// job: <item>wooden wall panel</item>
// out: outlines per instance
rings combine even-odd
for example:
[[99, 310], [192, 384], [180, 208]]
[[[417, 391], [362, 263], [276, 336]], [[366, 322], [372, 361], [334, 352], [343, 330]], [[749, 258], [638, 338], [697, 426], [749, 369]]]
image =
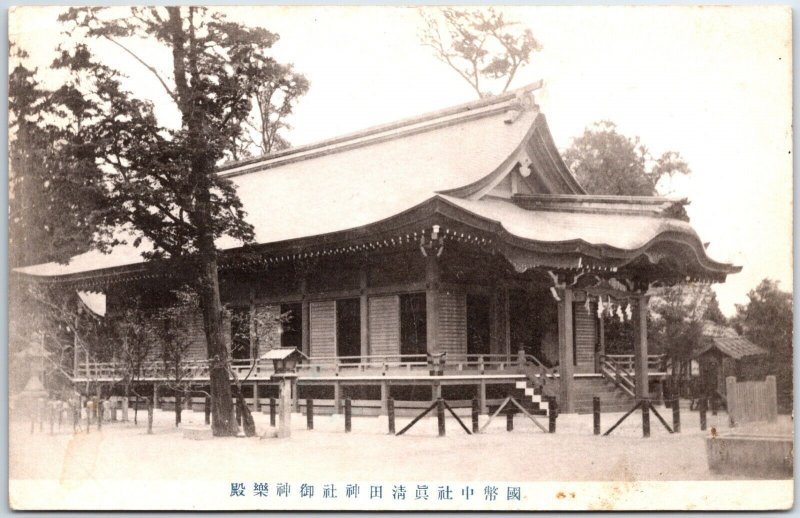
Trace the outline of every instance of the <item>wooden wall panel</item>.
[[597, 330], [596, 303], [590, 304], [590, 308], [588, 314], [584, 303], [575, 303], [573, 311], [575, 324], [574, 328], [575, 338], [576, 360], [577, 372], [594, 372], [595, 352], [597, 340]]
[[400, 315], [399, 298], [396, 294], [390, 296], [370, 297], [368, 317], [369, 325], [369, 355], [395, 355], [400, 353]]
[[[184, 353], [187, 360], [203, 360], [207, 359], [206, 339], [201, 311], [191, 312], [187, 311], [181, 315], [182, 325], [185, 325], [186, 339], [189, 343], [187, 351]], [[159, 360], [163, 360], [163, 344], [161, 344], [148, 355], [148, 359]]]
[[439, 327], [438, 340], [440, 351], [446, 351], [449, 357], [455, 356], [466, 355], [467, 349], [466, 294], [462, 292], [452, 292], [442, 291], [439, 295], [439, 308], [440, 312], [439, 319]]
[[331, 357], [336, 355], [336, 306], [335, 301], [320, 301], [316, 302], [311, 302], [309, 306], [310, 320], [310, 356], [315, 357]]

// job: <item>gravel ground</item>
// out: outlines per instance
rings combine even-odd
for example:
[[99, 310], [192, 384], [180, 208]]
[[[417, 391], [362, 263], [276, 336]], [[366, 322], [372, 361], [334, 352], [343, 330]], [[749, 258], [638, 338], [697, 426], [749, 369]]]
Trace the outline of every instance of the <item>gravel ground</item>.
[[[682, 412], [682, 434], [670, 434], [651, 416], [652, 437], [644, 439], [641, 432], [641, 416], [637, 411], [608, 437], [592, 435], [592, 415], [560, 415], [555, 434], [544, 434], [524, 416], [516, 416], [514, 432], [506, 432], [504, 417], [496, 418], [482, 434], [468, 436], [452, 418], [446, 419], [447, 437], [438, 438], [436, 418], [425, 418], [401, 437], [387, 435], [387, 418], [353, 417], [353, 433], [345, 434], [343, 416], [315, 416], [315, 430], [305, 430], [305, 417], [294, 413], [292, 438], [225, 438], [197, 441], [185, 439], [181, 430], [172, 426], [173, 413], [156, 411], [154, 435], [147, 435], [144, 423], [107, 423], [99, 433], [94, 426], [90, 433], [31, 433], [27, 423], [12, 423], [10, 441], [10, 478], [17, 479], [151, 479], [204, 480], [239, 477], [252, 478], [275, 472], [292, 479], [324, 478], [467, 480], [581, 481], [632, 480], [708, 480], [720, 478], [707, 469], [704, 439], [709, 434], [727, 431], [726, 415], [708, 416], [708, 431], [701, 432], [697, 412]], [[183, 427], [203, 425], [203, 413], [185, 412]], [[254, 413], [259, 434], [270, 434], [269, 417]], [[622, 414], [605, 414], [601, 428], [606, 431]], [[397, 418], [398, 431], [411, 419]], [[660, 413], [671, 422], [671, 415], [663, 408]]]

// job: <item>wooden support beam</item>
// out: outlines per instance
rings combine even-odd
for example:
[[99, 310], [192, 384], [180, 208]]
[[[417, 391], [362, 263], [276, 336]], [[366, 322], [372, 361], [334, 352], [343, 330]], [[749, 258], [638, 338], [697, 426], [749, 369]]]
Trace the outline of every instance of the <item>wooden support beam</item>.
[[597, 318], [598, 322], [599, 348], [599, 350], [596, 354], [596, 372], [600, 372], [600, 357], [606, 355], [606, 351], [605, 328], [604, 319], [602, 316]]
[[337, 380], [334, 384], [334, 409], [336, 414], [341, 414], [341, 385]]
[[512, 352], [511, 347], [510, 309], [510, 303], [509, 288], [507, 282], [503, 282], [501, 290], [503, 321], [504, 331], [503, 335], [504, 341], [504, 351], [510, 361]]
[[259, 357], [259, 351], [257, 338], [256, 319], [255, 290], [255, 286], [251, 284], [249, 287], [249, 329], [248, 329], [250, 348], [250, 357], [256, 359]]
[[362, 268], [360, 271], [359, 281], [360, 285], [360, 341], [361, 355], [366, 356], [370, 354], [369, 331], [369, 311], [367, 290], [368, 288], [368, 272], [366, 268]]
[[501, 322], [502, 318], [500, 314], [501, 305], [499, 289], [490, 290], [489, 297], [490, 302], [489, 315], [490, 319], [489, 326], [489, 346], [489, 350], [490, 354], [501, 354], [502, 352], [502, 326]]
[[647, 317], [649, 298], [644, 295], [638, 295], [635, 300], [633, 321], [634, 329], [634, 362], [635, 384], [635, 395], [638, 401], [649, 397], [648, 345], [647, 328]]
[[566, 414], [574, 412], [575, 399], [574, 388], [574, 357], [573, 344], [574, 340], [573, 319], [573, 292], [571, 288], [565, 288], [561, 299], [558, 304], [559, 350], [559, 369], [560, 381], [559, 385], [560, 395], [559, 405]]
[[488, 409], [486, 391], [486, 382], [484, 378], [481, 378], [480, 382], [479, 391], [479, 398], [480, 414], [488, 414]]
[[426, 323], [427, 345], [428, 352], [433, 353], [439, 352], [439, 344], [438, 340], [439, 328], [439, 311], [440, 267], [437, 258], [434, 254], [429, 254], [426, 258]]
[[301, 348], [303, 353], [310, 356], [310, 317], [309, 300], [307, 294], [307, 281], [305, 277], [301, 281], [301, 290], [302, 294], [301, 309]]
[[388, 410], [389, 388], [387, 381], [382, 381], [380, 386], [381, 400], [381, 415], [387, 414]]

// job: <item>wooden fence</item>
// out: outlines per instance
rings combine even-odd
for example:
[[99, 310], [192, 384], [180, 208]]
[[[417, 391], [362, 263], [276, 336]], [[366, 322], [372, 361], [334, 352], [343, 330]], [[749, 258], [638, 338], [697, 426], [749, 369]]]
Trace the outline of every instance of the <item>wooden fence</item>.
[[777, 403], [776, 380], [775, 376], [767, 376], [765, 381], [753, 381], [737, 382], [735, 377], [730, 376], [726, 378], [726, 391], [727, 407], [731, 426], [749, 422], [762, 421], [775, 421], [777, 417]]

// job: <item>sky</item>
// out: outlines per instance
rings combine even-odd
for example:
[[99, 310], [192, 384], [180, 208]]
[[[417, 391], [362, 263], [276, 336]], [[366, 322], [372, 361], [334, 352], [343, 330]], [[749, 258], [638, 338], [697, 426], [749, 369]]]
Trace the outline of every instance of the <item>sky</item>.
[[[693, 173], [672, 183], [672, 195], [690, 198], [689, 217], [712, 258], [743, 266], [742, 272], [715, 286], [724, 314], [734, 314], [734, 304], [747, 302], [746, 293], [766, 277], [779, 280], [783, 289], [792, 290], [792, 109], [791, 14], [786, 7], [511, 7], [501, 9], [506, 17], [528, 26], [543, 48], [515, 78], [512, 89], [542, 79], [545, 86], [535, 94], [559, 149], [563, 150], [593, 122], [610, 119], [627, 136], [638, 136], [656, 157], [667, 150], [680, 151]], [[234, 20], [266, 28], [281, 35], [273, 54], [280, 62], [291, 63], [310, 80], [310, 89], [290, 119], [289, 141], [295, 146], [473, 100], [477, 97], [469, 85], [418, 42], [421, 19], [416, 7], [227, 7], [223, 10]], [[65, 39], [55, 18], [63, 8], [38, 7], [15, 10], [9, 14], [9, 38], [29, 51], [31, 63], [44, 70], [53, 59], [53, 49]], [[115, 63], [130, 76], [129, 88], [153, 100], [163, 120], [175, 120], [176, 111], [158, 84], [135, 60], [111, 47], [97, 47], [98, 55]], [[136, 46], [157, 68], [168, 68], [168, 57], [153, 43]]]

